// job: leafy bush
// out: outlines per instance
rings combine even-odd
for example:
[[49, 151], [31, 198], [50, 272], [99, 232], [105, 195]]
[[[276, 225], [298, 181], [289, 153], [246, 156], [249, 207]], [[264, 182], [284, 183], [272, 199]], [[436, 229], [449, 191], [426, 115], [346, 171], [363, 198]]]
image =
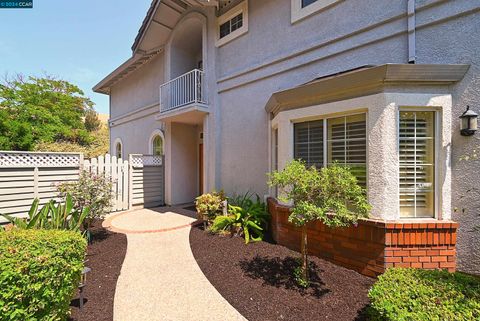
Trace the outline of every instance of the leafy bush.
[[68, 231], [44, 230], [24, 230], [15, 229], [8, 231], [0, 232], [0, 320], [65, 320], [69, 314], [69, 309], [70, 302], [78, 286], [85, 257], [86, 241], [79, 233]]
[[21, 218], [12, 217], [8, 215], [0, 214], [12, 223], [16, 227], [22, 229], [56, 229], [63, 230], [80, 231], [82, 224], [89, 213], [89, 208], [85, 207], [81, 210], [73, 208], [73, 203], [71, 195], [66, 195], [65, 202], [64, 204], [58, 204], [52, 200], [45, 205], [39, 211], [39, 199], [34, 200], [28, 213], [28, 218], [25, 219]]
[[228, 211], [229, 215], [226, 216], [222, 215], [216, 217], [213, 222], [210, 231], [214, 233], [223, 233], [229, 230], [239, 236], [244, 236], [246, 245], [251, 241], [258, 241], [262, 240], [264, 236], [263, 231], [268, 225], [269, 215], [263, 202], [261, 202], [260, 198], [257, 194], [255, 202], [250, 199], [254, 194], [246, 193], [245, 195], [229, 198]]
[[217, 215], [221, 215], [223, 211], [224, 202], [226, 198], [223, 191], [217, 192], [207, 193], [197, 197], [195, 203], [197, 212], [199, 219], [207, 220], [211, 221], [214, 220]]
[[427, 320], [440, 320], [444, 321], [463, 320], [480, 320], [480, 278], [459, 273], [450, 273], [446, 271], [391, 268], [381, 275], [370, 291], [371, 306], [368, 311], [371, 320], [390, 320], [401, 321], [414, 320], [418, 321]]
[[112, 191], [112, 183], [110, 178], [100, 175], [96, 175], [86, 171], [81, 171], [78, 181], [63, 183], [56, 187], [62, 196], [68, 194], [72, 196], [74, 207], [82, 211], [86, 208], [90, 208], [84, 226], [86, 230], [89, 227], [95, 219], [101, 219], [108, 213], [112, 205], [112, 200], [113, 196]]

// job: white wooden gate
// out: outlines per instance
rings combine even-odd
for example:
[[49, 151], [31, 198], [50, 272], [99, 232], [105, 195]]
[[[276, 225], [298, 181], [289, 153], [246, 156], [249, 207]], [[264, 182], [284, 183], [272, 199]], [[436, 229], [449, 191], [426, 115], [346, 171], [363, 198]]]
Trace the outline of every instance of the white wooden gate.
[[133, 206], [154, 207], [164, 205], [164, 177], [163, 156], [132, 154], [129, 159], [130, 167], [131, 170], [130, 175], [131, 184], [130, 185], [131, 190], [130, 192], [131, 198], [130, 203]]
[[83, 164], [83, 169], [97, 175], [101, 175], [111, 178], [113, 199], [112, 203], [112, 211], [120, 211], [129, 209], [129, 168], [129, 164], [127, 160], [117, 159], [117, 157], [108, 155], [96, 157], [89, 160], [85, 160]]

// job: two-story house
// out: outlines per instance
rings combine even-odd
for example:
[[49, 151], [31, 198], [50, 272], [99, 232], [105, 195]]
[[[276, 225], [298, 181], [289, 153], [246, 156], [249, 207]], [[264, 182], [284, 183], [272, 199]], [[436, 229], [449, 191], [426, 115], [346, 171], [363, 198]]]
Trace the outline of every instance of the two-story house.
[[[479, 144], [478, 136], [461, 136], [460, 117], [470, 105], [473, 111], [480, 110], [480, 1], [464, 0], [210, 0], [154, 0], [132, 46], [132, 57], [95, 86], [94, 91], [110, 95], [110, 116], [111, 152], [120, 157], [134, 153], [165, 155], [165, 203], [170, 204], [189, 203], [202, 192], [223, 189], [230, 194], [252, 191], [262, 195], [275, 195], [266, 185], [266, 173], [283, 167], [292, 158], [302, 158], [309, 164], [325, 166], [334, 161], [350, 166], [367, 190], [373, 217], [396, 224], [400, 230], [424, 223], [455, 221], [459, 223], [457, 250], [457, 266], [463, 270], [478, 273], [480, 264], [480, 243], [473, 229], [478, 221], [480, 206], [478, 175], [480, 168], [478, 160], [462, 161], [462, 156], [472, 154]], [[433, 267], [449, 267], [450, 258], [442, 265], [429, 260]]]

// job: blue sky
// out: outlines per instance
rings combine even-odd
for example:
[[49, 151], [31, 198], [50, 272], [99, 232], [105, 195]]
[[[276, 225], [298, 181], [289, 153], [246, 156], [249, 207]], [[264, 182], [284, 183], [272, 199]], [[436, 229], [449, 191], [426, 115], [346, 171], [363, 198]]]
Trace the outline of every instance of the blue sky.
[[152, 0], [33, 0], [34, 9], [0, 9], [0, 77], [6, 73], [42, 76], [45, 73], [70, 81], [80, 87], [95, 103], [96, 110], [102, 113], [108, 113], [108, 96], [91, 92], [91, 88], [105, 76], [131, 56], [130, 48]]

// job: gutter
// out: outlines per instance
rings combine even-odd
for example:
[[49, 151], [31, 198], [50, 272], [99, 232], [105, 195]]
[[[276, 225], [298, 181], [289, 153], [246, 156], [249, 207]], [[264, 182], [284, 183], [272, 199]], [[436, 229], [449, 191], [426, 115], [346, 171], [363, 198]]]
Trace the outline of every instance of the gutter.
[[408, 0], [407, 11], [408, 45], [408, 63], [412, 64], [416, 64], [416, 27], [415, 4], [415, 0]]

